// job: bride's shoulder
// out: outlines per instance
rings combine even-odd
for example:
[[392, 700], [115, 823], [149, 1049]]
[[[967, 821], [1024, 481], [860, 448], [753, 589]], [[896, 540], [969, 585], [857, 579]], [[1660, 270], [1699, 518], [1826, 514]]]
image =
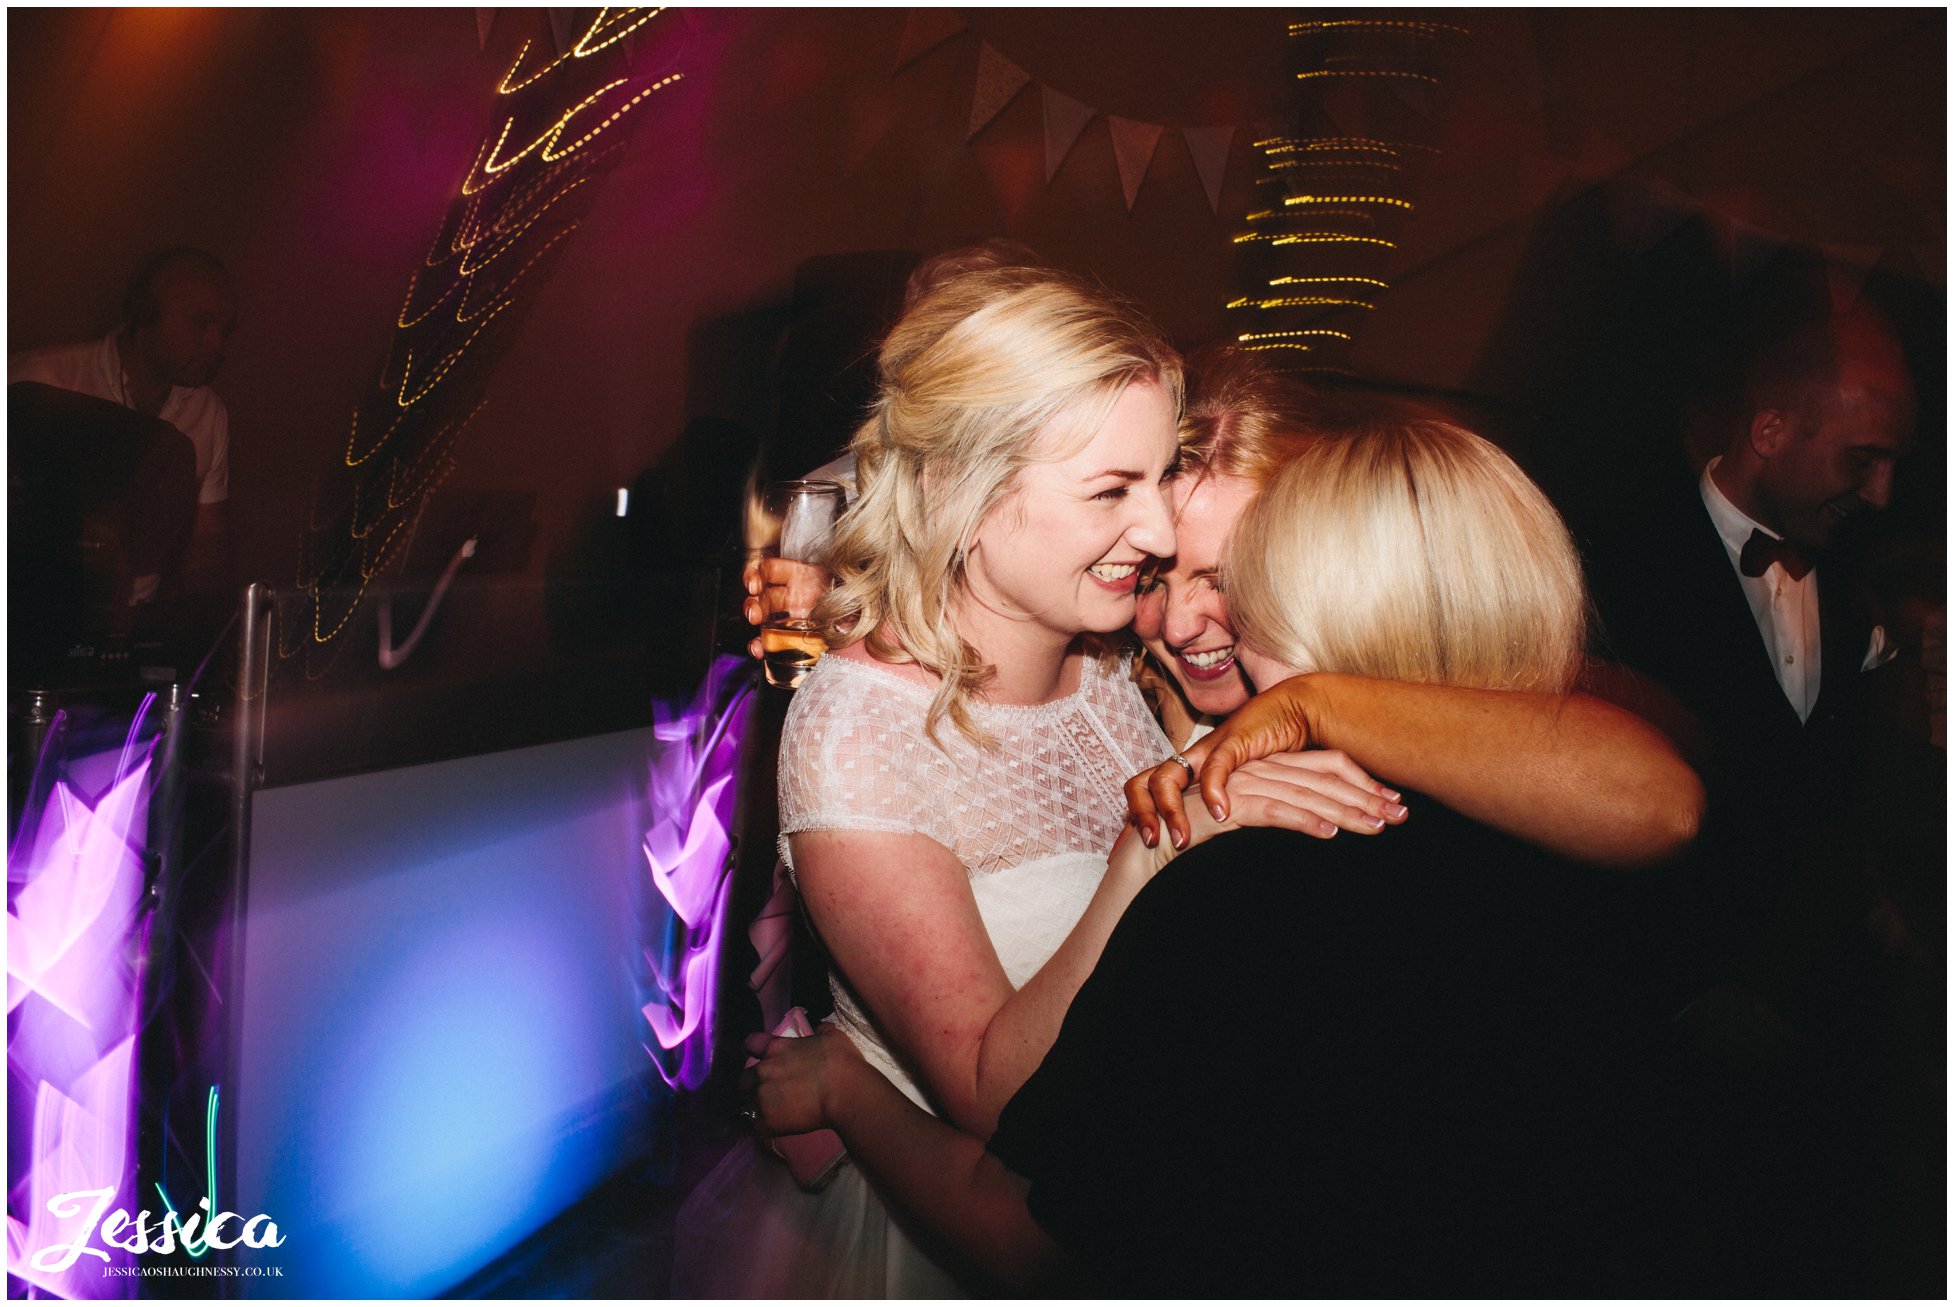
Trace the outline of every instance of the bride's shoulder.
[[920, 731], [933, 692], [930, 686], [905, 673], [914, 670], [874, 659], [852, 645], [825, 654], [795, 693], [784, 728], [789, 738], [823, 737], [864, 728], [908, 733], [912, 729]]
[[858, 640], [829, 652], [823, 662], [832, 661], [842, 668], [868, 671], [929, 690], [933, 693], [938, 682], [937, 678], [914, 663], [897, 663], [878, 658], [869, 650], [867, 642]]

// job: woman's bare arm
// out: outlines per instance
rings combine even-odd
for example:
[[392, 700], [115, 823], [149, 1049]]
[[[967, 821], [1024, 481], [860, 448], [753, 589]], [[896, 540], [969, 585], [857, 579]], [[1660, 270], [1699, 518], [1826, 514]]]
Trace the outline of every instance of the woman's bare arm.
[[1105, 876], [1076, 926], [1047, 963], [1021, 988], [1013, 989], [999, 962], [970, 890], [967, 871], [948, 849], [923, 835], [811, 830], [790, 836], [800, 893], [831, 956], [885, 1035], [916, 1072], [950, 1121], [982, 1139], [990, 1136], [1002, 1107], [1042, 1061], [1073, 998], [1128, 903], [1154, 872], [1156, 862], [1131, 831], [1122, 834]]
[[[1309, 746], [1342, 749], [1368, 771], [1419, 791], [1484, 824], [1577, 860], [1621, 869], [1646, 866], [1672, 856], [1693, 841], [1703, 806], [1702, 782], [1661, 732], [1634, 714], [1590, 696], [1463, 689], [1326, 674], [1294, 677], [1257, 696], [1214, 732], [1184, 752], [1199, 771], [1201, 795], [1217, 814], [1228, 813], [1229, 773], [1255, 759]], [[1181, 791], [1188, 777], [1179, 765], [1164, 764], [1127, 782], [1128, 803], [1144, 837], [1156, 838], [1161, 821], [1177, 836], [1186, 832]]]
[[917, 1108], [857, 1054], [846, 1037], [829, 1026], [801, 1040], [757, 1036], [748, 1045], [762, 1059], [752, 1073], [760, 1128], [767, 1134], [796, 1133], [825, 1126], [839, 1132], [853, 1159], [890, 1206], [916, 1224], [935, 1243], [952, 1251], [1007, 1287], [1023, 1291], [1048, 1285], [1066, 1266], [1058, 1247], [1031, 1217], [1026, 1202], [1029, 1184], [987, 1151], [984, 1142]]

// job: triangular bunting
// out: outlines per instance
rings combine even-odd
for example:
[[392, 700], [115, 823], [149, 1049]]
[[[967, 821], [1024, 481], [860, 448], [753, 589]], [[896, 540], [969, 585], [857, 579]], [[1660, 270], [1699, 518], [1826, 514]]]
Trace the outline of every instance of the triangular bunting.
[[1127, 207], [1131, 212], [1163, 131], [1163, 126], [1108, 115], [1113, 145]]
[[1218, 213], [1219, 201], [1235, 129], [1227, 126], [1219, 127], [1184, 127], [1182, 133], [1210, 201], [1211, 211]]
[[575, 10], [570, 8], [548, 8], [546, 12], [556, 53], [560, 57], [567, 55], [584, 33], [576, 21]]
[[496, 8], [476, 8], [475, 13], [479, 44], [480, 48], [485, 50], [489, 35], [497, 12]]
[[1050, 182], [1073, 147], [1082, 131], [1097, 111], [1093, 107], [1072, 99], [1048, 86], [1042, 86], [1046, 182]]
[[980, 43], [978, 67], [967, 131], [966, 140], [971, 139], [1001, 112], [1030, 81], [1029, 75], [986, 43]]
[[1822, 246], [1826, 257], [1827, 277], [1833, 310], [1840, 311], [1850, 308], [1857, 300], [1867, 278], [1882, 256], [1883, 247], [1828, 244]]
[[904, 29], [892, 71], [899, 70], [908, 63], [965, 29], [966, 25], [962, 17], [953, 10], [934, 8], [930, 9], [911, 9], [906, 16]]

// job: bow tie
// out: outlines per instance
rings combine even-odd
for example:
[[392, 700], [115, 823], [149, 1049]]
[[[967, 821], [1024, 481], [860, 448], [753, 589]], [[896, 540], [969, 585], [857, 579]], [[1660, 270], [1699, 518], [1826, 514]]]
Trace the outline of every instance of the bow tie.
[[1793, 581], [1802, 580], [1812, 569], [1813, 563], [1804, 553], [1786, 541], [1772, 536], [1760, 529], [1754, 529], [1742, 548], [1739, 560], [1740, 570], [1744, 576], [1754, 578], [1763, 576], [1773, 562], [1780, 563]]

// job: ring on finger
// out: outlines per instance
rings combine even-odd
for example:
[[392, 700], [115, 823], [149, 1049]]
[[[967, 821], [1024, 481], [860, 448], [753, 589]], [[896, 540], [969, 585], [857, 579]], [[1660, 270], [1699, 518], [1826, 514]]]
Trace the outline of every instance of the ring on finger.
[[1193, 764], [1187, 759], [1183, 753], [1176, 751], [1171, 754], [1169, 760], [1181, 766], [1186, 771], [1188, 781], [1191, 782], [1196, 779], [1196, 770]]

